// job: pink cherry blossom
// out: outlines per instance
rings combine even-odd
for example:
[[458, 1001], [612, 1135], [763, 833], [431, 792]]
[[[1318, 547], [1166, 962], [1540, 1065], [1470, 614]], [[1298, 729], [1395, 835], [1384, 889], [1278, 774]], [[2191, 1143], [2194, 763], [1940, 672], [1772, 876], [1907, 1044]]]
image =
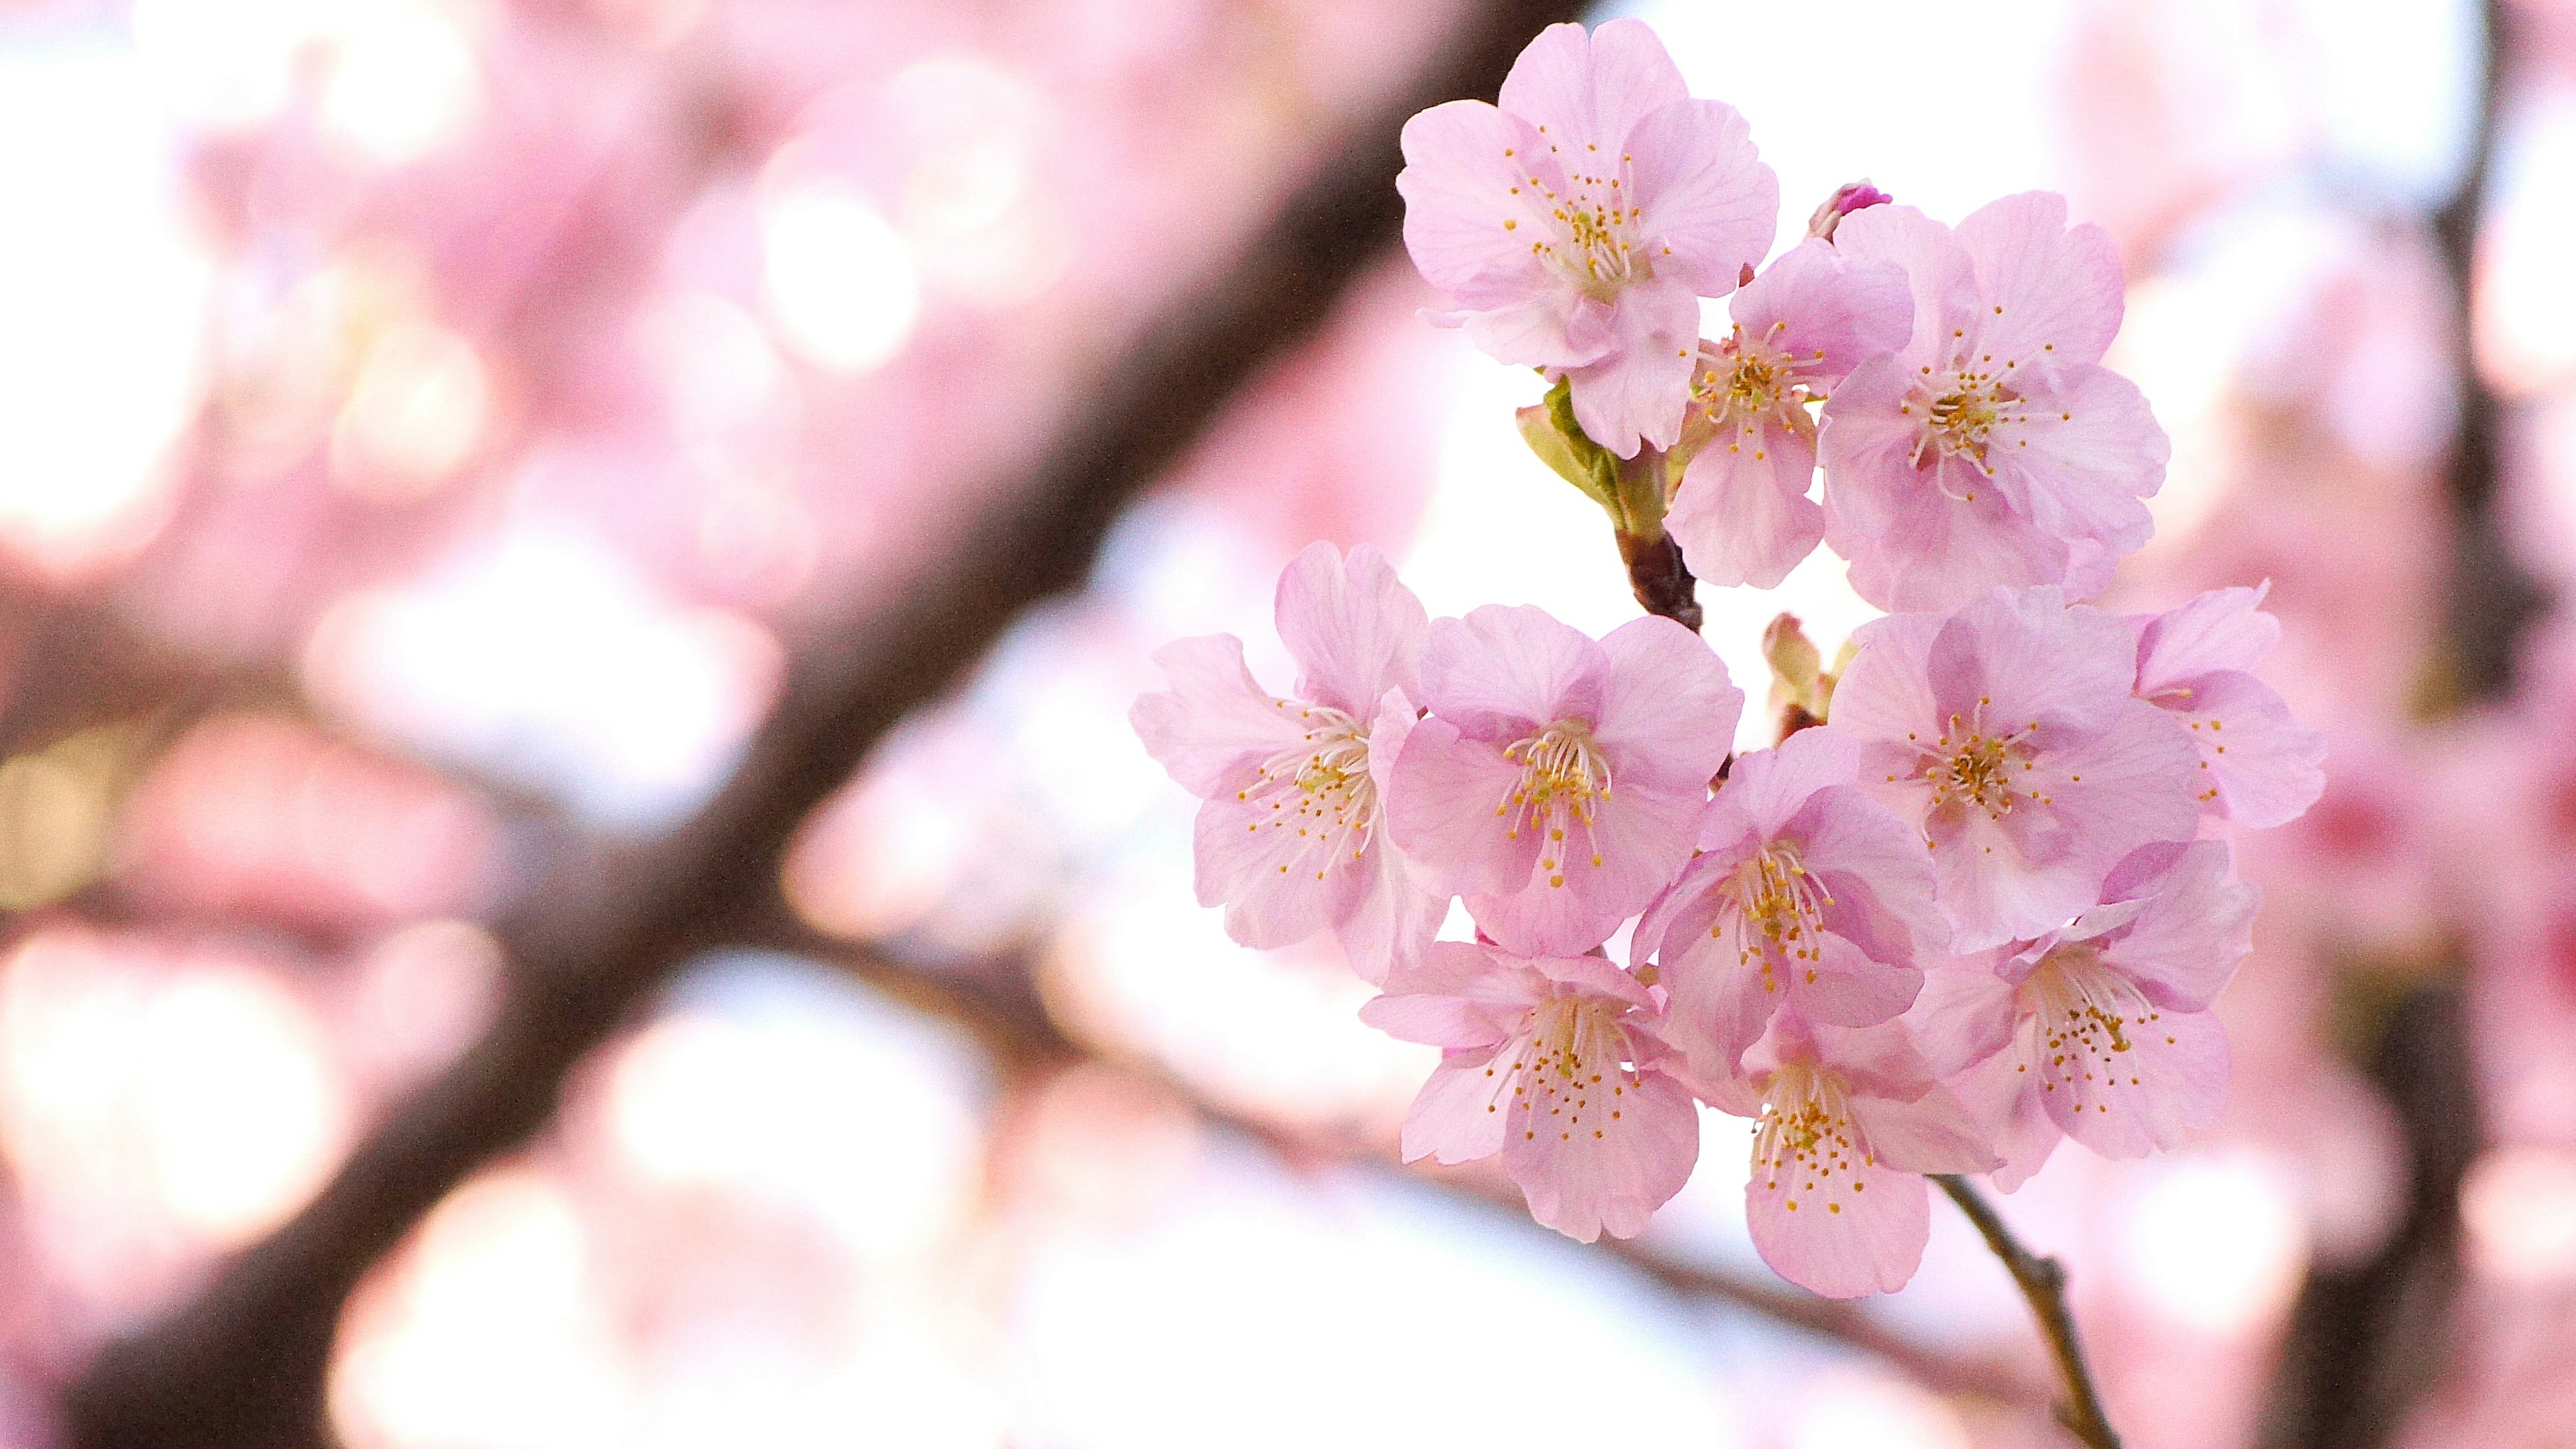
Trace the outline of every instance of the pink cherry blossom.
[[1179, 640], [1156, 654], [1174, 688], [1139, 698], [1129, 716], [1146, 747], [1182, 787], [1203, 799], [1196, 830], [1196, 881], [1201, 905], [1225, 905], [1227, 932], [1245, 945], [1277, 948], [1330, 928], [1338, 931], [1355, 971], [1374, 982], [1392, 962], [1417, 958], [1445, 916], [1446, 898], [1431, 894], [1384, 835], [1384, 774], [1413, 726], [1425, 611], [1375, 548], [1361, 544], [1345, 560], [1330, 543], [1316, 543], [1291, 562], [1278, 583], [1277, 628], [1301, 670], [1294, 697], [1271, 695], [1256, 684], [1232, 635]]
[[2012, 1191], [2044, 1162], [2062, 1132], [2108, 1157], [2128, 1158], [2171, 1147], [2219, 1120], [2228, 1072], [2228, 1042], [2210, 1004], [2249, 952], [2258, 891], [2230, 878], [2229, 849], [2221, 840], [2151, 844], [2125, 859], [2106, 882], [2102, 902], [2059, 931], [1934, 969], [1914, 1017], [1928, 1056], [1940, 1067], [1960, 1068], [1952, 1085], [1993, 1129], [2005, 1164], [1994, 1173], [1998, 1187]]
[[1590, 33], [1572, 23], [1549, 26], [1522, 52], [1500, 90], [1500, 106], [1454, 101], [1413, 116], [1402, 132], [1406, 244], [1422, 275], [1460, 308], [1432, 319], [1466, 328], [1479, 347], [1503, 362], [1560, 371], [1571, 379], [1573, 411], [1591, 438], [1625, 458], [1646, 444], [1668, 449], [1679, 437], [1699, 327], [1696, 296], [1724, 296], [1770, 247], [1778, 205], [1777, 179], [1757, 158], [1746, 123], [1730, 106], [1688, 97], [1684, 81], [1650, 27], [1622, 18]]
[[1794, 1012], [1784, 1012], [1746, 1058], [1743, 1074], [1701, 1088], [1711, 1105], [1758, 1121], [1746, 1194], [1748, 1227], [1763, 1260], [1788, 1280], [1828, 1297], [1855, 1297], [1900, 1289], [1914, 1274], [1929, 1234], [1928, 1173], [1987, 1172], [1997, 1161], [1978, 1122], [1937, 1079], [1902, 1020], [1853, 1029], [1808, 1024]]
[[2170, 715], [2133, 697], [2135, 640], [2120, 618], [2064, 602], [2058, 589], [1995, 590], [1951, 615], [1901, 614], [1871, 622], [1854, 634], [1859, 650], [1832, 697], [1831, 720], [1861, 743], [1860, 785], [1925, 834], [1958, 951], [1981, 950], [2055, 929], [2094, 903], [2110, 868], [2140, 845], [2194, 835], [2199, 761], [2185, 729]]
[[1935, 901], [1934, 873], [1918, 834], [1854, 786], [1859, 746], [1829, 727], [1804, 729], [1775, 748], [1738, 758], [1699, 830], [1698, 853], [1644, 916], [1633, 938], [1637, 957], [1653, 954], [1672, 1003], [1671, 1040], [1689, 1055], [1693, 1071], [1710, 1078], [1730, 1075], [1782, 1005], [1814, 1022], [1857, 1027], [1891, 1019], [1910, 1006], [1923, 981], [1917, 954], [1942, 950], [1949, 933]]
[[1687, 1182], [1698, 1152], [1698, 1116], [1690, 1092], [1659, 1065], [1669, 1054], [1658, 1033], [1663, 1014], [1655, 992], [1601, 956], [1519, 958], [1484, 945], [1440, 941], [1419, 963], [1397, 966], [1385, 984], [1386, 993], [1363, 1006], [1361, 1018], [1397, 1037], [1443, 1047], [1444, 1059], [1420, 1092], [1403, 1126], [1402, 1151], [1408, 1163], [1429, 1155], [1453, 1164], [1501, 1154], [1503, 1168], [1523, 1190], [1533, 1218], [1581, 1241], [1632, 1236]]
[[1431, 624], [1422, 655], [1422, 697], [1429, 708], [1394, 761], [1387, 811], [1393, 838], [1438, 889], [1462, 893], [1480, 926], [1507, 949], [1528, 955], [1581, 953], [1604, 940], [1620, 921], [1642, 909], [1688, 858], [1712, 777], [1726, 759], [1744, 699], [1713, 652], [1691, 631], [1662, 617], [1637, 618], [1597, 642], [1533, 607], [1488, 606]]
[[1904, 272], [1890, 262], [1856, 259], [1821, 241], [1808, 241], [1786, 253], [1734, 295], [1730, 338], [1704, 347], [1691, 383], [1694, 416], [1709, 432], [1692, 456], [1665, 520], [1696, 576], [1715, 585], [1773, 587], [1822, 540], [1824, 510], [1807, 496], [1815, 475], [1817, 432], [1808, 408], [1862, 361], [1904, 345], [1912, 324], [1912, 305]]
[[1824, 408], [1825, 541], [1851, 563], [1850, 582], [1865, 599], [1890, 610], [1948, 610], [1997, 585], [2062, 584], [2075, 599], [2100, 592], [2118, 559], [2144, 542], [2152, 527], [2142, 500], [2160, 487], [2170, 447], [2137, 387], [2098, 364], [2122, 320], [2125, 284], [2110, 239], [2095, 225], [2067, 228], [2064, 198], [2035, 191], [2003, 199], [1972, 213], [1955, 232], [1908, 206], [1875, 206], [1842, 218], [1832, 244], [1843, 253], [1897, 263], [1909, 273], [1916, 310], [1911, 339], [1900, 352], [1854, 368]]
[[2189, 603], [2161, 614], [2129, 617], [2138, 638], [2137, 696], [2182, 719], [2200, 753], [2204, 778], [2199, 796], [2207, 812], [2256, 828], [2277, 827], [2301, 816], [2323, 793], [2324, 736], [2296, 721], [2277, 692], [2249, 672], [2279, 637], [2279, 620], [2259, 608], [2266, 590], [2240, 587], [2208, 591]]

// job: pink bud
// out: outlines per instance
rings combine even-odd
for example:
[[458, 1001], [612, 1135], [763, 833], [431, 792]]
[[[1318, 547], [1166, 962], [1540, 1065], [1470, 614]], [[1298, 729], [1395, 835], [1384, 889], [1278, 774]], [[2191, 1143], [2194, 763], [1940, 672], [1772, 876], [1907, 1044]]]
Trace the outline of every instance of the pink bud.
[[1811, 238], [1830, 241], [1841, 218], [1855, 211], [1892, 202], [1894, 197], [1877, 189], [1867, 179], [1841, 185], [1812, 215], [1807, 230]]

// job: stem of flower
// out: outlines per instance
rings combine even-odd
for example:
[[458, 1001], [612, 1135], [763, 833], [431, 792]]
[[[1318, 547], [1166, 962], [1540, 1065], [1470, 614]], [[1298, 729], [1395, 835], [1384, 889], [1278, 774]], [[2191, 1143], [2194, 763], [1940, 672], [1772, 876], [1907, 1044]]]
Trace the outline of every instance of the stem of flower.
[[1689, 571], [1677, 542], [1658, 527], [1651, 536], [1618, 529], [1614, 534], [1636, 599], [1648, 612], [1675, 620], [1695, 632], [1702, 626], [1703, 614], [1695, 596], [1696, 580]]
[[1995, 1209], [1971, 1182], [1962, 1176], [1934, 1174], [1931, 1178], [1974, 1224], [2020, 1288], [2047, 1340], [2065, 1383], [2067, 1400], [2056, 1408], [2059, 1422], [2091, 1449], [2120, 1449], [2119, 1438], [2109, 1423], [2093, 1381], [2065, 1297], [2066, 1273], [2055, 1258], [2034, 1254], [2019, 1243]]

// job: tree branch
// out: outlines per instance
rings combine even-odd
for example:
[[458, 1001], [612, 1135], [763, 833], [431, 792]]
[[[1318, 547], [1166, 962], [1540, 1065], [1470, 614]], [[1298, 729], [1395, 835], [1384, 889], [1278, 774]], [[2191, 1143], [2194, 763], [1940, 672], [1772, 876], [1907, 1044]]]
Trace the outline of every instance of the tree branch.
[[2033, 1254], [2018, 1241], [1995, 1209], [1966, 1177], [1938, 1173], [1930, 1178], [1950, 1197], [1977, 1228], [1994, 1254], [2001, 1260], [2032, 1309], [2058, 1367], [2066, 1389], [2066, 1400], [2057, 1407], [2058, 1421], [2092, 1449], [2120, 1449], [2120, 1442], [2105, 1414], [2065, 1298], [2066, 1274], [2056, 1258]]
[[782, 699], [731, 781], [699, 815], [664, 840], [606, 862], [605, 885], [590, 890], [572, 866], [499, 925], [515, 969], [496, 1026], [444, 1076], [398, 1109], [294, 1220], [223, 1268], [198, 1300], [155, 1328], [106, 1348], [68, 1398], [72, 1442], [106, 1449], [272, 1449], [325, 1443], [322, 1389], [341, 1304], [364, 1272], [465, 1174], [525, 1140], [549, 1119], [566, 1072], [678, 969], [770, 900], [782, 851], [800, 822], [901, 718], [957, 680], [1026, 607], [1078, 584], [1120, 509], [1169, 465], [1259, 367], [1317, 329], [1353, 278], [1394, 243], [1399, 227], [1397, 130], [1411, 112], [1461, 95], [1491, 94], [1527, 36], [1577, 8], [1561, 0], [1499, 0], [1480, 6], [1414, 85], [1349, 128], [1315, 180], [1293, 193], [1226, 274], [1164, 312], [1104, 374], [1097, 392], [1031, 473], [872, 618], [857, 621], [793, 663]]

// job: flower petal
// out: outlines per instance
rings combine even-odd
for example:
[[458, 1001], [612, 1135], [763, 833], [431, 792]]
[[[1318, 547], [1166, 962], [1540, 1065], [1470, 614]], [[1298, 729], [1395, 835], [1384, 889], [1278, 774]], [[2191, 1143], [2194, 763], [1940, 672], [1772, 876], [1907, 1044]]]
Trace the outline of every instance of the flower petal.
[[1580, 24], [1561, 23], [1548, 26], [1522, 51], [1502, 84], [1498, 98], [1502, 108], [1546, 129], [1560, 145], [1597, 144], [1616, 147], [1641, 117], [1666, 104], [1687, 98], [1688, 87], [1654, 31], [1640, 20], [1618, 19], [1603, 23], [1588, 35]]
[[1481, 102], [1460, 100], [1418, 112], [1402, 127], [1401, 145], [1406, 164], [1396, 181], [1406, 205], [1403, 232], [1408, 252], [1430, 285], [1471, 309], [1513, 308], [1559, 291], [1559, 280], [1530, 244], [1548, 218], [1517, 159], [1540, 140], [1527, 122]]
[[2124, 307], [2125, 285], [2115, 247], [2101, 227], [2088, 223], [2068, 229], [2066, 198], [2053, 192], [2031, 191], [1993, 201], [1961, 221], [1954, 235], [1973, 263], [1984, 312], [1975, 336], [1981, 352], [2025, 365], [2045, 356], [2073, 365], [2097, 363], [2118, 331]]
[[1922, 1176], [1870, 1162], [1824, 1179], [1801, 1176], [1798, 1162], [1767, 1163], [1758, 1154], [1746, 1188], [1747, 1224], [1761, 1258], [1787, 1280], [1828, 1297], [1849, 1298], [1899, 1290], [1913, 1276], [1928, 1238], [1928, 1189]]
[[1566, 368], [1574, 414], [1587, 435], [1620, 458], [1633, 458], [1645, 444], [1668, 450], [1679, 439], [1689, 396], [1689, 379], [1697, 353], [1699, 320], [1697, 300], [1688, 284], [1677, 277], [1658, 277], [1622, 287], [1610, 309], [1611, 346], [1596, 361]]
[[1490, 1049], [1449, 1054], [1432, 1073], [1409, 1110], [1402, 1128], [1400, 1148], [1403, 1160], [1410, 1163], [1429, 1155], [1445, 1165], [1480, 1160], [1501, 1151], [1508, 1128], [1503, 1104], [1509, 1100], [1494, 1062], [1507, 1058], [1513, 1047], [1508, 1042]]
[[1808, 438], [1767, 422], [1713, 440], [1691, 459], [1665, 519], [1666, 526], [1679, 542], [1693, 575], [1712, 586], [1773, 588], [1816, 548], [1824, 535], [1824, 509], [1807, 496], [1815, 470], [1815, 446]]
[[1772, 169], [1760, 163], [1745, 120], [1733, 107], [1712, 100], [1680, 99], [1647, 112], [1627, 134], [1624, 148], [1641, 246], [1649, 251], [1656, 275], [1677, 278], [1700, 296], [1715, 297], [1735, 291], [1744, 268], [1759, 262], [1769, 249], [1777, 226], [1779, 187]]
[[1435, 715], [1475, 738], [1506, 744], [1568, 717], [1592, 718], [1600, 709], [1608, 680], [1609, 660], [1598, 643], [1533, 606], [1485, 605], [1458, 619], [1439, 618], [1430, 624], [1422, 657], [1422, 700]]
[[1650, 615], [1621, 625], [1600, 642], [1609, 667], [1593, 730], [1594, 739], [1613, 762], [1618, 789], [1636, 783], [1684, 791], [1696, 788], [1702, 793], [1731, 750], [1744, 699], [1717, 655], [1701, 637], [1674, 621]]
[[1301, 667], [1300, 695], [1365, 721], [1389, 688], [1419, 694], [1419, 652], [1429, 624], [1425, 610], [1377, 548], [1364, 544], [1353, 548], [1346, 560], [1331, 543], [1317, 542], [1300, 553], [1281, 574], [1274, 608], [1280, 637]]
[[1648, 1071], [1632, 1078], [1614, 1072], [1602, 1080], [1568, 1081], [1549, 1073], [1532, 1073], [1528, 1109], [1517, 1114], [1502, 1146], [1505, 1171], [1521, 1186], [1534, 1219], [1582, 1242], [1593, 1242], [1604, 1230], [1615, 1237], [1632, 1237], [1643, 1230], [1655, 1210], [1685, 1186], [1697, 1158], [1699, 1138], [1697, 1107], [1688, 1091], [1662, 1072]]
[[1396, 844], [1434, 891], [1498, 893], [1516, 888], [1528, 879], [1539, 843], [1534, 837], [1516, 836], [1499, 808], [1515, 788], [1522, 772], [1493, 742], [1462, 738], [1455, 726], [1436, 716], [1416, 724], [1394, 761], [1386, 807], [1388, 828]]
[[1173, 687], [1171, 691], [1142, 695], [1131, 708], [1130, 721], [1148, 751], [1185, 790], [1202, 798], [1233, 792], [1266, 758], [1299, 742], [1304, 729], [1278, 699], [1260, 688], [1245, 665], [1241, 641], [1228, 634], [1181, 639], [1165, 646], [1154, 655]]

